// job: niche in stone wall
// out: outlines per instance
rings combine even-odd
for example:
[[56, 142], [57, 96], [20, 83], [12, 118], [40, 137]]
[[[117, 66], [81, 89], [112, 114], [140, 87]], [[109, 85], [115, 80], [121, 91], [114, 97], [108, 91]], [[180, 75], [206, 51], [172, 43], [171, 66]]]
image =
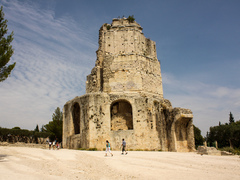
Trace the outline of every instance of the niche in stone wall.
[[79, 134], [80, 132], [80, 107], [78, 103], [75, 103], [73, 106], [72, 115], [74, 128], [74, 132], [75, 134]]
[[175, 129], [176, 137], [177, 141], [187, 141], [187, 136], [189, 121], [191, 119], [185, 118], [180, 118], [182, 119], [178, 119], [175, 124]]
[[111, 130], [115, 131], [122, 130], [132, 130], [133, 128], [133, 122], [132, 111], [132, 107], [130, 103], [128, 101], [124, 100], [119, 100], [112, 103], [111, 108]]

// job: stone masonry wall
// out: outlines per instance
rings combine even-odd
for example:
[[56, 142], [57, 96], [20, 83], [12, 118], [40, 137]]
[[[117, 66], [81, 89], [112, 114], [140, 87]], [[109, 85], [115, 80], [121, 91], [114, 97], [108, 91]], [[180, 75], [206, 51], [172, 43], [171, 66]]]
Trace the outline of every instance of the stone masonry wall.
[[157, 59], [155, 42], [144, 37], [141, 26], [135, 22], [130, 24], [126, 19], [114, 19], [112, 25], [105, 24], [100, 28], [99, 35], [99, 48], [97, 52], [98, 60], [97, 58], [96, 64], [91, 73], [87, 78], [87, 83], [86, 85], [87, 93], [101, 91], [109, 93], [111, 92], [134, 91], [145, 91], [158, 94], [158, 95], [163, 96], [162, 81], [159, 61]]

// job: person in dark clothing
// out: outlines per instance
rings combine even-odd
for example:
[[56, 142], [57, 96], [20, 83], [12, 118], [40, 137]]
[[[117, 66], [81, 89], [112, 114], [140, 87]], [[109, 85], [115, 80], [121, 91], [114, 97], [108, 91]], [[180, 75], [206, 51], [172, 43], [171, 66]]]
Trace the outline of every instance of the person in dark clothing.
[[122, 155], [123, 155], [125, 151], [125, 155], [128, 154], [126, 150], [126, 142], [123, 138], [122, 141]]

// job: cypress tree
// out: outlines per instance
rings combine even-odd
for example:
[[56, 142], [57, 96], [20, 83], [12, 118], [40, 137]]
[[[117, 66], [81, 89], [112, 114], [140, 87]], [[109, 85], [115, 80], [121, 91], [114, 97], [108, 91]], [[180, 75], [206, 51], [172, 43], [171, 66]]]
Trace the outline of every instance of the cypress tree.
[[235, 122], [234, 119], [234, 118], [231, 112], [230, 111], [229, 118], [229, 122], [230, 124]]

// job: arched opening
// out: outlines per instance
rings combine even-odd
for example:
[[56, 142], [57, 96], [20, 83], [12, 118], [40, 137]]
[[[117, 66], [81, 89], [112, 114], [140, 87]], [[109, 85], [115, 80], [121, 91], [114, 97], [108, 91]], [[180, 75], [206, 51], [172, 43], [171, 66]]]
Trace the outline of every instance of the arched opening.
[[120, 130], [132, 130], [133, 128], [133, 121], [132, 112], [132, 108], [131, 104], [127, 101], [123, 100], [117, 100], [119, 101], [115, 101], [111, 106], [111, 130], [115, 131]]
[[72, 116], [73, 120], [74, 130], [75, 134], [79, 134], [80, 132], [80, 107], [78, 103], [75, 103], [73, 106]]

